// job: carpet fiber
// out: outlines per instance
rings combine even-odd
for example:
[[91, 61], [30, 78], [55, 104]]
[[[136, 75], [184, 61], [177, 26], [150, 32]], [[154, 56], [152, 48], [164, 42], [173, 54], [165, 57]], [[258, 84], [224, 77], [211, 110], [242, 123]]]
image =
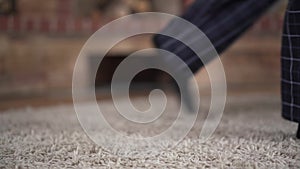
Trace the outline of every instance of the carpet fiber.
[[[228, 98], [225, 112], [217, 130], [211, 138], [206, 143], [200, 143], [198, 137], [199, 131], [196, 125], [189, 135], [177, 146], [167, 151], [162, 151], [159, 155], [153, 156], [148, 156], [140, 155], [137, 151], [134, 157], [121, 157], [109, 152], [104, 148], [93, 143], [86, 135], [81, 128], [77, 119], [72, 105], [59, 105], [51, 107], [37, 108], [27, 108], [0, 112], [0, 168], [56, 168], [70, 167], [79, 168], [174, 168], [291, 168], [300, 168], [300, 141], [295, 138], [296, 124], [283, 120], [280, 115], [280, 102], [277, 96], [250, 96], [246, 98], [236, 96]], [[114, 123], [116, 128], [122, 129], [122, 132], [132, 133], [136, 128], [132, 124], [128, 124], [113, 115], [109, 115], [110, 121]], [[175, 114], [170, 113], [166, 118], [153, 127], [144, 130], [150, 133], [160, 129], [170, 121]], [[101, 135], [103, 138], [115, 144], [121, 144], [105, 134], [105, 130]], [[103, 104], [107, 106], [106, 113], [110, 111], [111, 103], [107, 101]], [[202, 104], [206, 105], [204, 100]], [[152, 146], [147, 148], [151, 150]]]

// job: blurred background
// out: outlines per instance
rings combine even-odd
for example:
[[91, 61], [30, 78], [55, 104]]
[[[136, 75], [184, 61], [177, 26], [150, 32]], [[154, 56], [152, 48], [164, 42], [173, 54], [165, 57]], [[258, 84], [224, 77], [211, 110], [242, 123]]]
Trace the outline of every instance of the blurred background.
[[[75, 62], [80, 50], [91, 35], [102, 26], [115, 19], [133, 13], [154, 11], [180, 15], [194, 0], [71, 0], [53, 0], [49, 1], [31, 0], [0, 0], [0, 110], [29, 106], [39, 106], [66, 103], [71, 103], [72, 74]], [[259, 93], [266, 93], [273, 94], [279, 97], [280, 81], [280, 46], [283, 16], [287, 1], [282, 0], [270, 10], [241, 38], [223, 54], [222, 59], [227, 77], [229, 95], [241, 95]], [[106, 98], [107, 92], [103, 88], [108, 85], [114, 69], [128, 54], [141, 49], [152, 47], [151, 40], [151, 35], [143, 35], [127, 39], [112, 49], [107, 55], [103, 63], [102, 72], [105, 76], [101, 78], [96, 77], [97, 94], [98, 98]], [[133, 25], [139, 29], [145, 26], [152, 26], [161, 29], [165, 23], [138, 20], [128, 23], [128, 30]], [[198, 83], [203, 91], [210, 87], [207, 73], [203, 70], [197, 74]], [[140, 77], [138, 81], [145, 82], [154, 80], [159, 81], [163, 79], [160, 72], [145, 72], [149, 75]], [[83, 78], [89, 76], [89, 67], [92, 67], [95, 55], [91, 54], [84, 65], [88, 70], [82, 73]], [[207, 66], [214, 66], [213, 62]]]

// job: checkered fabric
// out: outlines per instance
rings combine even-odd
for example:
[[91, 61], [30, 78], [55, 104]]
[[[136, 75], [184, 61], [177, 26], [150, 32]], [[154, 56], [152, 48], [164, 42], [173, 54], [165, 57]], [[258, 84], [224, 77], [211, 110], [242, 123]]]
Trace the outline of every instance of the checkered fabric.
[[[260, 17], [276, 0], [200, 0], [196, 0], [187, 11], [183, 14], [182, 18], [183, 18], [197, 26], [209, 39], [211, 41], [218, 53], [222, 53], [226, 49]], [[159, 34], [158, 34], [153, 37], [154, 42], [158, 48], [164, 49], [179, 56], [189, 67], [194, 72], [198, 71], [203, 65], [203, 64], [197, 55], [187, 46], [176, 39]], [[192, 30], [185, 30], [175, 19], [161, 32], [178, 32], [178, 36], [184, 36], [188, 39], [191, 39], [190, 46], [196, 43], [201, 44], [201, 37], [192, 37]], [[175, 69], [179, 69], [185, 66], [178, 66], [177, 63], [172, 63], [172, 56], [164, 56], [166, 60], [166, 63], [171, 64]], [[212, 50], [203, 51], [203, 55], [208, 55]], [[213, 55], [208, 61], [214, 59]]]
[[[211, 41], [218, 53], [222, 53], [226, 49], [260, 17], [276, 0], [200, 0], [196, 0], [192, 6], [184, 13], [182, 17], [197, 26]], [[290, 0], [286, 14], [282, 39], [282, 113], [283, 117], [291, 121], [300, 122], [300, 0]], [[175, 54], [185, 62], [193, 72], [196, 72], [204, 65], [199, 58], [189, 47], [177, 40], [160, 34], [156, 34], [153, 39], [157, 47], [171, 52]], [[175, 30], [180, 28], [180, 25], [176, 25], [176, 18], [162, 31], [177, 31], [180, 36], [189, 36], [189, 30]], [[166, 62], [172, 66], [180, 72], [180, 65], [176, 65], [179, 63], [172, 63], [172, 56], [165, 56]], [[198, 43], [202, 39], [198, 36]], [[190, 42], [193, 43], [197, 43], [197, 40]], [[210, 52], [208, 50], [207, 53], [202, 53], [204, 55]]]
[[[226, 49], [260, 17], [276, 0], [212, 0], [208, 1], [204, 0], [196, 0], [192, 6], [185, 12], [182, 17], [197, 26], [211, 41], [218, 53], [222, 53]], [[284, 28], [282, 36], [282, 54], [281, 58], [282, 74], [281, 88], [282, 96], [282, 116], [286, 119], [300, 123], [300, 0], [290, 0], [288, 6], [285, 17]], [[154, 36], [154, 42], [158, 48], [167, 50], [179, 56], [189, 67], [194, 72], [196, 72], [204, 65], [199, 58], [189, 47], [177, 40], [160, 34]], [[189, 30], [184, 30], [178, 31], [178, 24], [176, 27], [176, 20], [174, 20], [162, 31], [177, 31], [180, 36], [189, 36]], [[173, 55], [169, 57], [166, 56], [166, 63], [171, 64]], [[181, 66], [174, 64], [172, 66], [179, 71]], [[197, 40], [190, 43], [197, 43]]]
[[285, 17], [284, 28], [282, 36], [282, 47], [281, 56], [282, 78], [281, 82], [282, 100], [282, 113], [283, 117], [289, 120], [294, 121], [300, 123], [300, 0], [290, 0], [288, 6]]

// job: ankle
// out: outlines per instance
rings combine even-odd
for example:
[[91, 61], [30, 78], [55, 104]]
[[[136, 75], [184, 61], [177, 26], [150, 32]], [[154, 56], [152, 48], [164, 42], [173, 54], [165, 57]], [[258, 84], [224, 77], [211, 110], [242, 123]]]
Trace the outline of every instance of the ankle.
[[296, 136], [299, 140], [300, 138], [300, 124], [299, 122], [298, 127], [297, 134]]

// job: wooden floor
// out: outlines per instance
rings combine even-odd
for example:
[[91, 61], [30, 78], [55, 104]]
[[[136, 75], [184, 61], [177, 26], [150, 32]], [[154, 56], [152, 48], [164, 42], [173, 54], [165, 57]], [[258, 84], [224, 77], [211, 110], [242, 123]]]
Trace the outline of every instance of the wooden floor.
[[[5, 110], [22, 108], [27, 107], [39, 107], [56, 105], [65, 104], [72, 104], [72, 93], [67, 91], [63, 92], [59, 91], [61, 92], [57, 92], [38, 94], [29, 94], [20, 96], [20, 95], [12, 95], [5, 97], [0, 97], [0, 112]], [[279, 86], [269, 85], [256, 87], [254, 88], [250, 86], [236, 86], [228, 85], [227, 92], [228, 96], [239, 96], [246, 97], [250, 95], [256, 95], [271, 94], [277, 96], [275, 97], [280, 97], [280, 91]], [[98, 100], [108, 100], [112, 98], [109, 94], [109, 90], [105, 89], [101, 89], [96, 91], [96, 96]], [[132, 91], [130, 94], [131, 97], [146, 95], [150, 91], [145, 89], [141, 90], [140, 89]], [[176, 94], [171, 90], [166, 90], [167, 95], [171, 95]], [[201, 92], [201, 88], [200, 90], [201, 95], [211, 95], [207, 91]]]

